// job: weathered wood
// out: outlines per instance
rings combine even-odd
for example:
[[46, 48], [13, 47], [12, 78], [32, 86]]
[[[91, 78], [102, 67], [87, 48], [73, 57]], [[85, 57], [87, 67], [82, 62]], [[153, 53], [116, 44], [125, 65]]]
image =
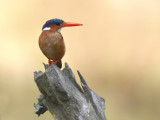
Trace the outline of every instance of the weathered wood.
[[100, 97], [90, 89], [82, 76], [78, 70], [78, 74], [80, 78], [82, 89], [76, 81], [75, 77], [72, 71], [69, 67], [67, 63], [65, 63], [65, 68], [61, 71], [57, 66], [53, 65], [49, 67], [48, 65], [44, 65], [46, 69], [44, 73], [40, 71], [34, 73], [34, 78], [37, 85], [41, 93], [41, 94], [38, 99], [38, 103], [34, 103], [35, 111], [35, 112], [38, 116], [49, 110], [50, 112], [53, 116], [55, 120], [106, 120], [105, 113], [105, 101], [104, 99]]

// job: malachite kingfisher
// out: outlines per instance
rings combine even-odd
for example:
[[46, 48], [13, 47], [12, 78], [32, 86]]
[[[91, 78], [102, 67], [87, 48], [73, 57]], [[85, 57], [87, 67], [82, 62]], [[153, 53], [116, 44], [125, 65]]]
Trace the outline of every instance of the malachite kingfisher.
[[62, 34], [60, 33], [61, 29], [61, 28], [66, 27], [76, 26], [80, 26], [83, 25], [79, 23], [67, 22], [66, 22], [60, 19], [58, 19], [54, 18], [56, 19], [51, 19], [47, 21], [46, 22], [43, 26], [42, 28], [42, 32], [39, 38], [39, 46], [42, 52], [48, 59], [49, 66], [50, 65], [55, 64], [59, 67], [61, 68], [62, 67], [61, 62], [61, 60], [65, 53], [65, 45]]

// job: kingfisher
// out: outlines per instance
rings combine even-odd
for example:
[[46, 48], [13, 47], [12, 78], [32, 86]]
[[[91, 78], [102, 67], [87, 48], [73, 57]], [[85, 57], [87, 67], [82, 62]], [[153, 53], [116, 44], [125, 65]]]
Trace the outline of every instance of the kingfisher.
[[51, 19], [47, 21], [46, 22], [43, 26], [42, 28], [42, 32], [40, 36], [39, 37], [39, 46], [42, 52], [48, 59], [48, 63], [51, 67], [52, 64], [56, 64], [57, 66], [61, 68], [62, 67], [61, 60], [65, 53], [65, 45], [62, 34], [60, 32], [63, 27], [79, 26], [83, 25], [79, 23], [67, 22], [66, 22], [61, 19], [53, 18], [55, 19]]

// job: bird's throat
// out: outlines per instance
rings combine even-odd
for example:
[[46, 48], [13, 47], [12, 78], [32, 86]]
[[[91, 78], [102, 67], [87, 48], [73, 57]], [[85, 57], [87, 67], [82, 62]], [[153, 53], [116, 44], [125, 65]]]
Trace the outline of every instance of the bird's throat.
[[57, 30], [59, 32], [60, 32], [62, 28], [62, 27]]

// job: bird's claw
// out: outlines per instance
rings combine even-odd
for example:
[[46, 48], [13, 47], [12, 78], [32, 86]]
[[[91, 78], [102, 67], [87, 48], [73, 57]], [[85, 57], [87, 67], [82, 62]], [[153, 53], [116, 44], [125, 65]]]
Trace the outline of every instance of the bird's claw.
[[51, 63], [51, 59], [49, 57], [48, 62], [49, 66]]
[[58, 62], [58, 60], [54, 61], [56, 62], [51, 61], [51, 59], [48, 59], [48, 62], [49, 66], [54, 65], [52, 64], [57, 64]]
[[56, 64], [57, 64], [58, 60], [56, 60], [56, 61], [51, 63], [51, 65]]

